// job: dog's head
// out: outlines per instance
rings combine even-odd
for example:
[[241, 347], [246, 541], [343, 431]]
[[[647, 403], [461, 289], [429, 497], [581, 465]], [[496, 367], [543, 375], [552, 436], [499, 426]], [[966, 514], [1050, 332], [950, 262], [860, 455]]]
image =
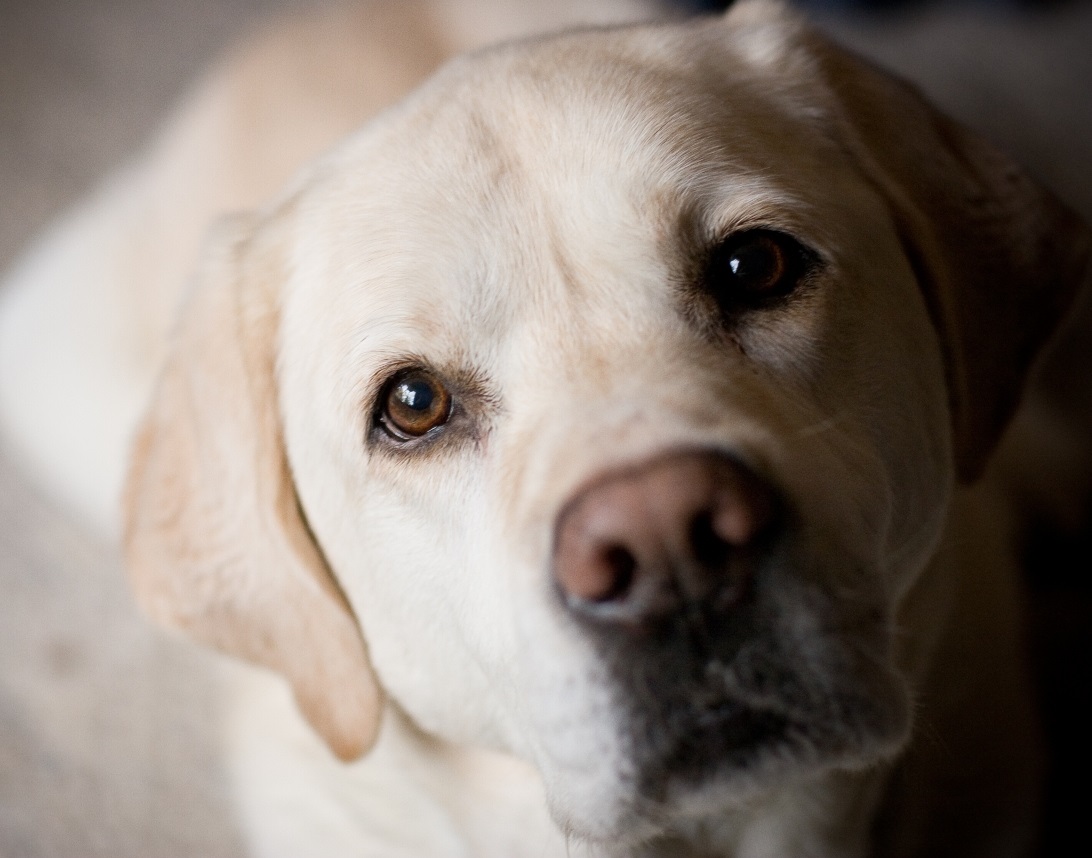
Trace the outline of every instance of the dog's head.
[[436, 736], [511, 750], [539, 767], [558, 823], [591, 838], [651, 836], [675, 815], [724, 805], [786, 778], [826, 769], [863, 767], [899, 749], [909, 732], [912, 681], [895, 648], [899, 608], [936, 550], [954, 481], [974, 478], [1013, 409], [1023, 374], [1081, 277], [1089, 244], [1081, 223], [991, 149], [928, 107], [912, 89], [841, 52], [779, 10], [745, 3], [718, 21], [572, 34], [461, 59], [315, 167], [274, 210], [224, 226], [193, 289], [135, 454], [127, 501], [128, 551], [137, 590], [152, 614], [217, 646], [284, 672], [309, 720], [343, 758], [363, 754], [375, 737], [384, 695]]

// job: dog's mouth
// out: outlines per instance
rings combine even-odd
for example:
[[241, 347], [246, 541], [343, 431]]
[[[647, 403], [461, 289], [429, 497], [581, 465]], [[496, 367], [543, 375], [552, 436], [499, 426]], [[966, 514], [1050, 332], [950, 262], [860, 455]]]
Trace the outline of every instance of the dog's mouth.
[[639, 793], [648, 800], [661, 800], [668, 785], [674, 783], [702, 784], [720, 776], [727, 771], [747, 771], [753, 767], [764, 750], [785, 744], [787, 736], [801, 729], [784, 712], [752, 707], [739, 701], [729, 700], [705, 709], [694, 708], [670, 713], [658, 729], [650, 729], [646, 718], [644, 730], [640, 731], [643, 749]]
[[587, 628], [610, 675], [629, 768], [629, 789], [634, 800], [652, 816], [696, 791], [719, 793], [729, 801], [742, 800], [787, 780], [834, 767], [861, 767], [886, 756], [900, 746], [909, 727], [910, 708], [904, 683], [883, 654], [888, 651], [886, 626], [878, 616], [850, 622], [834, 613], [826, 614], [793, 572], [765, 569], [746, 598], [727, 611], [711, 606], [664, 620], [654, 629], [624, 636]]
[[824, 630], [819, 622], [810, 628], [779, 616], [758, 597], [733, 611], [731, 619], [710, 618], [702, 650], [695, 649], [693, 635], [667, 635], [654, 650], [630, 644], [624, 656], [618, 649], [607, 655], [634, 774], [632, 788], [641, 804], [657, 806], [693, 790], [720, 789], [741, 799], [785, 779], [833, 767], [859, 767], [889, 754], [900, 744], [908, 727], [909, 707], [903, 682], [875, 653], [882, 651], [880, 628]]

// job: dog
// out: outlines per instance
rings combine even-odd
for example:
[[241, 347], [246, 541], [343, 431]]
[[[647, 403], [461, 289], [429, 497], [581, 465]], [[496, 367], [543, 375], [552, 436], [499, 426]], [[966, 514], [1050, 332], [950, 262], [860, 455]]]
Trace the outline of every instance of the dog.
[[[112, 256], [123, 225], [167, 230], [182, 196], [197, 194], [204, 215], [240, 165], [262, 163], [248, 144], [271, 148], [277, 174], [350, 123], [274, 76], [262, 50], [217, 79], [166, 135], [158, 155], [74, 216], [22, 271], [0, 321], [5, 416], [52, 481], [92, 512], [108, 508], [126, 457], [122, 537], [137, 600], [160, 623], [271, 672], [229, 671], [227, 741], [249, 842], [259, 855], [690, 856], [1023, 855], [1033, 846], [1041, 762], [1021, 639], [1017, 580], [988, 466], [1032, 363], [1088, 277], [1089, 227], [993, 148], [928, 105], [912, 87], [836, 47], [779, 4], [747, 0], [719, 18], [570, 31], [461, 56], [298, 173], [271, 201], [217, 223], [180, 305], [169, 282], [184, 255]], [[335, 92], [365, 114], [415, 83], [443, 53], [414, 14], [384, 6], [400, 36], [434, 46], [411, 54], [377, 38], [390, 73], [373, 88]], [[258, 87], [313, 110], [314, 123], [291, 123], [284, 142], [223, 135], [236, 87]], [[35, 366], [56, 366], [62, 342], [76, 358], [75, 401], [42, 405]], [[58, 409], [86, 409], [77, 446], [55, 444], [73, 425]]]

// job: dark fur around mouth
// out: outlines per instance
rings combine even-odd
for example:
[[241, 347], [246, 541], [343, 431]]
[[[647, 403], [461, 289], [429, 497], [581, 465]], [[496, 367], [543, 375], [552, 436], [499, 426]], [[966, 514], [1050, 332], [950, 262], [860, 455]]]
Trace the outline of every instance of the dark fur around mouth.
[[[595, 628], [588, 629], [612, 677], [630, 765], [634, 798], [643, 804], [660, 804], [677, 791], [717, 784], [747, 787], [787, 771], [801, 772], [849, 758], [858, 759], [889, 745], [905, 730], [908, 707], [902, 693], [892, 683], [890, 673], [882, 669], [880, 624], [870, 623], [851, 629], [816, 605], [801, 605], [807, 600], [795, 575], [764, 569], [750, 598], [727, 612], [696, 608], [666, 620], [654, 629], [622, 636]], [[808, 613], [815, 622], [801, 624], [792, 618]]]

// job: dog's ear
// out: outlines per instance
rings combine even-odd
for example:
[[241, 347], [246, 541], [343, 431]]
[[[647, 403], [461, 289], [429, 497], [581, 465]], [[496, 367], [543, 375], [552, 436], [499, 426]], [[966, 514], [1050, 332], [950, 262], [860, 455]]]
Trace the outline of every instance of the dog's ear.
[[222, 225], [206, 251], [204, 266], [184, 307], [167, 362], [135, 444], [124, 504], [126, 557], [137, 598], [152, 617], [228, 653], [274, 669], [287, 677], [303, 714], [339, 757], [352, 760], [375, 742], [382, 697], [357, 624], [303, 517], [284, 450], [276, 387], [274, 350], [278, 329], [279, 289], [284, 281], [285, 215], [259, 226], [244, 216]]
[[823, 78], [834, 93], [834, 110], [840, 114], [841, 132], [869, 178], [888, 201], [908, 257], [916, 273], [945, 352], [952, 412], [954, 449], [959, 478], [968, 483], [978, 477], [1018, 403], [1023, 381], [1036, 355], [1060, 321], [1088, 272], [1091, 241], [1088, 225], [996, 149], [928, 104], [913, 87], [813, 34], [809, 38]]

